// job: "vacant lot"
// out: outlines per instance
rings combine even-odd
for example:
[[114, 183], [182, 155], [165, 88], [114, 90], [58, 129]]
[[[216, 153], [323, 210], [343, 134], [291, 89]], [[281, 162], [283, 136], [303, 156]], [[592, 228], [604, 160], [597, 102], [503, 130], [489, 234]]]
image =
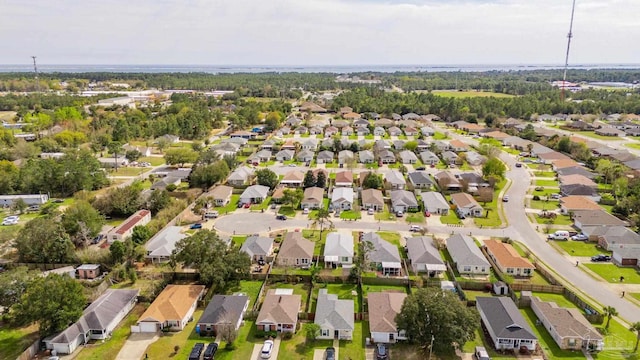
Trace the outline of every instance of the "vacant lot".
[[634, 268], [622, 268], [617, 266], [613, 264], [603, 264], [587, 263], [589, 264], [584, 264], [586, 267], [601, 277], [605, 280], [611, 283], [620, 283], [620, 277], [623, 276], [624, 278], [624, 283], [635, 284], [640, 284], [640, 273]]
[[601, 253], [606, 252], [596, 247], [595, 243], [588, 242], [582, 241], [577, 241], [570, 240], [566, 241], [554, 241], [553, 244], [563, 250], [567, 253], [572, 256], [581, 256], [588, 257], [600, 254]]

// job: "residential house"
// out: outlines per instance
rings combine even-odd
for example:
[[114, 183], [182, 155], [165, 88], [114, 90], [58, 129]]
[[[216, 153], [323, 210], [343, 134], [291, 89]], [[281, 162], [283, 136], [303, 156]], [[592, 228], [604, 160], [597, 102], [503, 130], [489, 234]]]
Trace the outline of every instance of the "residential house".
[[200, 336], [211, 336], [216, 337], [218, 333], [219, 327], [229, 326], [233, 326], [233, 329], [237, 331], [240, 327], [243, 321], [244, 314], [248, 308], [250, 302], [248, 296], [243, 294], [235, 294], [233, 295], [214, 295], [207, 306], [197, 323], [200, 331]]
[[277, 204], [281, 204], [284, 197], [284, 190], [288, 188], [283, 185], [278, 185], [274, 190], [272, 193], [271, 198], [271, 203]]
[[423, 136], [433, 136], [435, 135], [435, 131], [433, 128], [424, 126], [420, 128], [420, 132], [421, 132]]
[[451, 195], [451, 200], [452, 204], [456, 206], [456, 212], [465, 216], [478, 217], [482, 216], [483, 210], [482, 206], [468, 193], [455, 193]]
[[318, 126], [313, 126], [309, 128], [309, 134], [312, 135], [319, 135], [323, 133], [324, 131], [322, 127]]
[[462, 185], [458, 179], [454, 175], [447, 171], [443, 171], [438, 173], [434, 176], [439, 187], [443, 191], [459, 191], [462, 189]]
[[482, 165], [487, 159], [485, 156], [481, 155], [475, 151], [469, 151], [465, 153], [465, 157], [468, 164], [474, 166]]
[[433, 146], [436, 150], [441, 152], [448, 151], [450, 150], [450, 146], [448, 142], [438, 140], [432, 142]]
[[178, 226], [168, 226], [155, 235], [148, 241], [144, 245], [147, 253], [146, 258], [154, 262], [163, 262], [169, 260], [175, 247], [176, 243], [187, 236], [186, 234], [182, 233], [182, 227]]
[[446, 246], [454, 265], [460, 275], [479, 275], [486, 276], [490, 275], [491, 265], [485, 257], [480, 249], [475, 242], [474, 239], [469, 236], [460, 234], [455, 234], [447, 239]]
[[386, 134], [386, 130], [381, 126], [376, 126], [373, 132], [374, 136], [385, 136]]
[[405, 150], [401, 151], [398, 155], [400, 160], [403, 164], [416, 164], [418, 160], [418, 159], [415, 153], [411, 151]]
[[608, 213], [602, 209], [597, 210], [578, 210], [573, 212], [574, 226], [581, 230], [586, 227], [601, 226], [603, 225], [608, 226], [628, 226], [628, 223]]
[[334, 159], [334, 154], [332, 151], [324, 150], [326, 151], [321, 151], [317, 156], [316, 160], [318, 164], [332, 163]]
[[377, 189], [366, 189], [361, 191], [361, 195], [362, 205], [363, 209], [373, 209], [376, 211], [382, 211], [384, 208], [384, 203], [383, 196], [381, 191]]
[[269, 188], [268, 186], [258, 185], [253, 185], [246, 188], [240, 196], [239, 201], [242, 204], [259, 204], [263, 202], [268, 196]]
[[331, 124], [333, 126], [339, 129], [349, 126], [350, 122], [345, 120], [333, 120]]
[[327, 289], [320, 289], [318, 294], [315, 318], [314, 322], [320, 327], [320, 333], [317, 339], [326, 339], [351, 340], [355, 326], [354, 313], [354, 301], [349, 299], [340, 300], [336, 294], [329, 294]]
[[626, 135], [625, 131], [614, 128], [608, 127], [603, 127], [595, 130], [595, 134], [603, 136], [618, 137], [622, 137], [626, 136]]
[[436, 184], [434, 182], [431, 178], [427, 172], [421, 171], [414, 171], [408, 174], [409, 180], [413, 186], [417, 189], [429, 189]]
[[313, 241], [308, 240], [303, 237], [301, 232], [288, 232], [285, 236], [284, 240], [281, 246], [275, 263], [280, 266], [288, 266], [309, 267], [312, 262], [314, 249], [315, 245]]
[[108, 168], [125, 167], [129, 165], [129, 161], [126, 158], [122, 157], [114, 158], [108, 157], [110, 158], [98, 158], [96, 159], [100, 162], [100, 166], [103, 168]]
[[350, 136], [354, 134], [354, 130], [353, 128], [349, 126], [344, 126], [346, 127], [342, 127], [341, 132], [342, 135], [345, 136]]
[[389, 136], [399, 136], [403, 134], [402, 130], [398, 127], [397, 126], [393, 126], [388, 129]]
[[358, 158], [360, 163], [367, 164], [373, 163], [375, 161], [375, 157], [372, 151], [368, 150], [363, 150], [358, 152]]
[[404, 134], [407, 136], [413, 136], [418, 135], [418, 130], [414, 127], [408, 126], [404, 128]]
[[272, 238], [253, 235], [247, 237], [243, 243], [240, 249], [241, 252], [245, 252], [250, 257], [252, 261], [267, 261], [267, 258], [273, 255], [274, 246], [274, 242]]
[[[220, 143], [212, 146], [211, 149], [214, 150], [222, 156], [229, 155], [234, 156], [232, 155], [236, 155], [240, 148], [239, 144], [232, 143], [226, 142], [228, 143]], [[233, 139], [237, 139], [239, 138], [235, 138]]]
[[476, 297], [476, 304], [484, 328], [488, 333], [493, 343], [494, 348], [498, 350], [513, 350], [518, 351], [523, 348], [533, 352], [536, 349], [537, 341], [535, 334], [511, 298], [507, 297]]
[[356, 135], [361, 136], [365, 136], [370, 134], [370, 131], [368, 127], [356, 127]]
[[597, 189], [597, 184], [592, 180], [582, 175], [578, 174], [559, 176], [559, 182], [561, 186], [574, 185], [579, 185], [588, 186]]
[[213, 189], [209, 192], [208, 196], [213, 200], [213, 205], [218, 207], [227, 205], [230, 201], [232, 196], [232, 192], [233, 188], [229, 186], [223, 185], [218, 185]]
[[364, 128], [368, 128], [369, 125], [369, 121], [364, 119], [357, 119], [353, 121], [352, 125], [357, 128], [364, 129]]
[[391, 117], [394, 121], [398, 121], [402, 120], [402, 116], [398, 114], [394, 113], [393, 114], [392, 112]]
[[349, 150], [343, 150], [338, 153], [338, 163], [341, 164], [348, 164], [352, 163], [355, 159], [355, 156], [353, 152]]
[[370, 337], [373, 342], [378, 343], [394, 343], [398, 340], [403, 340], [407, 339], [405, 331], [397, 328], [396, 321], [396, 317], [400, 312], [407, 294], [402, 292], [369, 292], [367, 295], [367, 305], [369, 316], [369, 321]]
[[327, 109], [324, 108], [319, 105], [308, 101], [300, 105], [299, 109], [301, 112], [322, 113], [326, 113]]
[[565, 176], [577, 174], [584, 176], [589, 179], [593, 180], [596, 176], [596, 174], [581, 166], [575, 166], [573, 167], [568, 167], [562, 168], [557, 170], [558, 176]]
[[257, 160], [262, 163], [267, 162], [272, 158], [272, 153], [269, 149], [264, 149], [259, 151], [255, 154], [252, 157], [253, 160]]
[[422, 192], [421, 196], [423, 203], [425, 212], [428, 212], [432, 214], [443, 215], [447, 215], [450, 208], [449, 204], [441, 193], [431, 191], [433, 192]]
[[532, 296], [530, 299], [531, 308], [544, 327], [549, 333], [560, 349], [565, 350], [579, 350], [584, 349], [588, 351], [599, 351], [603, 350], [604, 344], [603, 336], [597, 331], [581, 313], [579, 309], [575, 308], [564, 308], [560, 307], [554, 302], [549, 302], [541, 301], [538, 297]]
[[640, 249], [634, 248], [618, 248], [613, 251], [612, 256], [612, 262], [618, 266], [638, 266], [640, 258]]
[[519, 255], [512, 245], [503, 242], [499, 240], [485, 240], [484, 243], [488, 255], [493, 261], [500, 271], [510, 276], [514, 276], [529, 277], [533, 276], [535, 268], [527, 259]]
[[414, 194], [412, 192], [405, 190], [394, 190], [390, 192], [390, 194], [392, 211], [396, 213], [398, 212], [419, 211], [419, 206]]
[[598, 246], [608, 251], [613, 251], [617, 249], [627, 248], [628, 249], [640, 249], [640, 235], [628, 228], [623, 226], [617, 225], [612, 226], [608, 225], [599, 225], [595, 226], [583, 227], [584, 234], [588, 236], [591, 241], [597, 242]]
[[423, 164], [428, 165], [434, 165], [439, 164], [440, 160], [437, 156], [437, 155], [430, 151], [423, 151], [419, 153]]
[[321, 208], [323, 204], [324, 190], [323, 188], [315, 187], [309, 187], [304, 190], [304, 194], [301, 203], [301, 208], [306, 209], [317, 209]]
[[279, 140], [275, 138], [271, 138], [266, 140], [260, 145], [260, 147], [261, 149], [272, 150], [274, 146], [278, 144]]
[[304, 150], [310, 150], [314, 152], [317, 149], [318, 143], [317, 139], [309, 138], [305, 139], [304, 138], [300, 144], [301, 149]]
[[377, 233], [371, 232], [363, 234], [361, 241], [367, 241], [371, 243], [374, 249], [369, 254], [369, 260], [371, 268], [385, 276], [398, 276], [401, 274], [402, 264], [400, 255], [397, 247], [389, 242], [381, 238]]
[[254, 170], [251, 168], [244, 166], [239, 167], [230, 174], [227, 179], [227, 183], [232, 186], [242, 186], [247, 184], [253, 176]]
[[336, 268], [340, 266], [347, 268], [352, 266], [354, 254], [354, 242], [353, 237], [351, 234], [332, 232], [327, 235], [324, 248], [324, 257], [325, 267]]
[[92, 340], [105, 340], [109, 338], [116, 327], [127, 315], [135, 306], [139, 290], [135, 289], [130, 290], [126, 289], [107, 289], [104, 293], [89, 305], [83, 312], [80, 318], [76, 322], [60, 333], [51, 338], [48, 342], [48, 348], [55, 351], [58, 355], [67, 354], [72, 354], [79, 346], [87, 343]]
[[256, 326], [259, 331], [295, 332], [298, 320], [298, 316], [301, 306], [301, 296], [293, 293], [293, 289], [284, 289], [272, 289], [268, 291], [265, 297], [261, 308], [256, 320]]
[[423, 272], [427, 272], [430, 277], [435, 277], [446, 271], [446, 267], [440, 255], [439, 250], [435, 247], [432, 236], [420, 236], [416, 237], [406, 237], [406, 246], [408, 258], [411, 266], [415, 273]]
[[204, 294], [205, 286], [201, 285], [167, 285], [164, 289], [147, 309], [139, 318], [136, 326], [132, 326], [132, 332], [156, 333], [160, 330], [167, 329], [171, 331], [181, 331], [190, 322], [198, 304]]
[[338, 210], [351, 210], [353, 206], [354, 195], [353, 188], [349, 187], [338, 187], [333, 189], [331, 200], [331, 208]]
[[285, 174], [279, 184], [289, 187], [301, 187], [304, 179], [305, 175], [302, 171], [298, 170], [294, 170], [290, 171]]
[[97, 278], [101, 274], [100, 269], [100, 265], [98, 264], [82, 264], [82, 265], [76, 268], [77, 279], [81, 279], [90, 280]]
[[568, 214], [573, 212], [577, 210], [599, 210], [602, 208], [600, 206], [588, 197], [582, 196], [568, 196], [560, 198], [560, 210], [562, 214]]
[[339, 110], [339, 114], [342, 116], [346, 114], [352, 113], [353, 112], [353, 108], [346, 106], [345, 107], [341, 107]]
[[426, 150], [430, 148], [431, 144], [430, 142], [422, 139], [416, 139], [417, 145], [416, 149], [420, 152], [426, 151]]
[[402, 190], [406, 188], [406, 181], [403, 174], [400, 172], [396, 170], [390, 170], [384, 174], [384, 178], [385, 182], [389, 184], [391, 189], [394, 190]]
[[107, 237], [107, 242], [110, 244], [116, 241], [123, 241], [132, 235], [133, 229], [137, 226], [143, 226], [147, 224], [151, 221], [151, 211], [143, 209], [138, 211], [132, 215], [119, 225], [108, 232]]
[[336, 187], [352, 187], [353, 185], [353, 175], [352, 171], [341, 171], [336, 173], [335, 181], [334, 182]]
[[473, 172], [466, 172], [454, 175], [459, 179], [460, 183], [466, 186], [467, 192], [472, 193], [476, 193], [479, 188], [487, 188], [491, 186], [480, 174]]
[[387, 141], [383, 140], [376, 140], [373, 146], [374, 150], [379, 151], [387, 150], [391, 149], [391, 147], [389, 143]]
[[599, 202], [601, 198], [597, 190], [590, 186], [583, 185], [579, 184], [572, 185], [560, 185], [560, 193], [563, 197], [572, 196], [581, 196], [589, 198], [595, 202]]
[[470, 123], [469, 123], [460, 127], [460, 129], [468, 133], [472, 134], [476, 134], [485, 129], [485, 127], [481, 125]]
[[172, 185], [177, 187], [177, 186], [181, 184], [182, 180], [178, 177], [173, 177], [168, 175], [164, 177], [153, 183], [151, 187], [150, 186], [150, 190], [165, 190], [168, 186]]
[[409, 113], [402, 115], [402, 119], [405, 120], [417, 120], [421, 119], [421, 116], [415, 113]]
[[298, 135], [302, 135], [307, 134], [308, 130], [308, 128], [304, 126], [299, 126], [295, 128], [294, 133], [294, 134]]
[[334, 126], [329, 126], [324, 129], [324, 133], [325, 137], [332, 137], [338, 133], [338, 128]]
[[276, 159], [276, 161], [288, 161], [293, 160], [293, 159], [295, 155], [295, 151], [291, 150], [282, 150], [278, 152], [275, 157]]
[[449, 146], [451, 150], [451, 151], [458, 152], [464, 152], [469, 150], [470, 146], [460, 140], [454, 139], [449, 142]]
[[489, 131], [491, 132], [486, 132], [482, 134], [483, 137], [488, 138], [494, 139], [499, 141], [503, 144], [504, 144], [504, 140], [510, 137], [510, 135], [500, 131]]
[[294, 116], [291, 116], [285, 120], [285, 125], [291, 127], [296, 127], [302, 124], [303, 120]]
[[314, 156], [314, 152], [310, 150], [302, 150], [296, 155], [296, 159], [299, 161], [304, 162], [309, 162], [313, 161]]
[[461, 163], [460, 157], [455, 153], [451, 151], [443, 151], [441, 155], [444, 163], [449, 164], [457, 164]]

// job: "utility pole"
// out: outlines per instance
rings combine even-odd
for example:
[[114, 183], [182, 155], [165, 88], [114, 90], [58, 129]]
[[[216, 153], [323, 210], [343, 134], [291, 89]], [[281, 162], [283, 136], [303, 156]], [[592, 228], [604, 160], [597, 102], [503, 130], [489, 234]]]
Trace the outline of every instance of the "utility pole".
[[569, 32], [567, 36], [568, 41], [567, 42], [567, 46], [566, 53], [564, 70], [563, 75], [563, 79], [561, 93], [561, 101], [564, 101], [565, 97], [566, 80], [567, 74], [569, 56], [571, 40], [573, 36], [572, 31], [574, 17], [575, 5], [575, 0], [573, 0], [572, 5], [571, 17], [570, 24]]
[[36, 60], [36, 56], [31, 56], [33, 60], [33, 64], [34, 68], [36, 85], [36, 90], [38, 93], [40, 92], [39, 79], [37, 67]]

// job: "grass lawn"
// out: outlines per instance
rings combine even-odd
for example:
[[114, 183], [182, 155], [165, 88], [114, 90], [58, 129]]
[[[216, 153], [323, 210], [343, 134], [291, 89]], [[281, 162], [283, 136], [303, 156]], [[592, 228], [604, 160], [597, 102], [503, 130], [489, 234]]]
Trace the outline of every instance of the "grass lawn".
[[418, 212], [414, 213], [407, 213], [406, 221], [409, 223], [426, 223], [426, 219], [423, 213], [421, 212]]
[[165, 161], [163, 157], [154, 157], [151, 156], [147, 157], [142, 157], [138, 159], [138, 162], [146, 162], [150, 163], [153, 166], [159, 166], [165, 164]]
[[[491, 359], [509, 359], [513, 360], [515, 357], [507, 355], [500, 354], [494, 351], [491, 343], [487, 341], [481, 330], [480, 326], [475, 332], [475, 336], [474, 339], [465, 343], [462, 350], [466, 353], [473, 353], [475, 350], [475, 346], [483, 346], [487, 351]], [[438, 358], [443, 359], [439, 355]]]
[[407, 289], [406, 287], [397, 285], [369, 285], [363, 284], [362, 287], [362, 294], [363, 302], [369, 292], [405, 292], [406, 294]]
[[[254, 345], [262, 343], [263, 339], [259, 339], [255, 337], [256, 328], [253, 321], [245, 320], [245, 324], [240, 327], [237, 338], [234, 343], [236, 347], [234, 350], [226, 350], [226, 343], [221, 342], [215, 356], [216, 360], [250, 359], [253, 351]], [[187, 359], [188, 354], [182, 358]], [[162, 357], [166, 359], [166, 356]]]
[[129, 177], [137, 176], [143, 173], [148, 170], [148, 169], [136, 167], [120, 167], [115, 171], [111, 171], [107, 174], [110, 176], [131, 176]]
[[315, 312], [316, 308], [316, 303], [318, 294], [320, 289], [327, 289], [329, 294], [333, 294], [338, 295], [338, 299], [343, 299], [354, 300], [354, 312], [360, 312], [360, 306], [362, 302], [362, 297], [358, 294], [357, 290], [357, 286], [354, 284], [317, 284], [314, 288], [311, 301], [310, 312]]
[[257, 300], [258, 294], [263, 283], [262, 281], [255, 281], [241, 280], [238, 284], [227, 288], [225, 293], [231, 294], [240, 292], [241, 293], [245, 293], [249, 298], [250, 302], [249, 309], [251, 309]]
[[462, 224], [461, 220], [458, 218], [454, 211], [449, 211], [447, 215], [444, 215], [440, 216], [440, 222], [443, 224], [453, 224], [457, 225]]
[[79, 360], [92, 360], [115, 359], [118, 353], [131, 333], [130, 328], [131, 325], [135, 325], [139, 317], [145, 311], [144, 306], [139, 304], [135, 306], [131, 312], [118, 326], [113, 332], [112, 337], [103, 343], [99, 341], [81, 348], [82, 349], [75, 358]]
[[573, 222], [568, 215], [558, 215], [554, 220], [545, 218], [541, 218], [539, 214], [535, 214], [534, 219], [535, 217], [535, 221], [539, 224], [546, 224], [548, 220], [549, 221], [552, 221], [551, 224], [556, 225], [565, 225], [569, 226], [573, 224]]
[[557, 195], [560, 191], [559, 187], [551, 187], [549, 188], [543, 188], [545, 189], [539, 191], [532, 189], [530, 193], [533, 195], [537, 195], [541, 197], [542, 198], [550, 195], [556, 193]]
[[435, 140], [443, 140], [448, 139], [448, 136], [444, 133], [439, 132], [435, 132], [433, 136], [431, 137]]
[[[612, 319], [608, 330], [608, 334], [604, 337], [604, 351], [593, 355], [594, 359], [608, 360], [611, 359], [638, 359], [640, 355], [640, 349], [633, 354], [633, 347], [636, 341], [636, 335], [630, 332], [627, 327], [624, 326], [614, 319]], [[599, 330], [603, 328], [603, 327], [597, 327]]]
[[[297, 284], [281, 283], [279, 282], [268, 285], [268, 289], [293, 289], [293, 294], [301, 295], [302, 299], [302, 310], [306, 309], [306, 305], [309, 297], [309, 292], [310, 288], [309, 284], [303, 284], [299, 283]], [[266, 289], [265, 292], [266, 294]]]
[[635, 143], [637, 142], [630, 143], [628, 142], [624, 144], [624, 146], [630, 148], [640, 150], [640, 143]]
[[543, 177], [554, 178], [556, 177], [556, 173], [552, 171], [534, 171], [534, 176], [537, 177]]
[[523, 315], [536, 335], [540, 346], [547, 355], [549, 357], [555, 359], [562, 358], [563, 360], [576, 359], [584, 359], [584, 356], [581, 351], [561, 350], [543, 325], [536, 325], [537, 318], [532, 309], [530, 308], [520, 310]]
[[348, 211], [342, 211], [340, 214], [340, 218], [343, 219], [352, 220], [356, 220], [361, 218], [361, 214], [360, 211], [350, 210], [346, 210]]
[[555, 200], [543, 201], [545, 200], [530, 200], [529, 208], [540, 210], [554, 210], [559, 208], [559, 201]]
[[238, 236], [232, 236], [232, 241], [235, 246], [241, 247], [245, 241], [247, 237], [247, 235], [242, 235]]
[[552, 187], [558, 187], [559, 185], [558, 181], [554, 180], [535, 180], [535, 183], [533, 183], [537, 186]]
[[611, 141], [620, 141], [624, 140], [624, 138], [615, 136], [604, 136], [596, 134], [592, 131], [580, 131], [575, 133], [577, 133], [577, 134], [588, 137], [596, 139]]
[[[150, 359], [160, 359], [169, 358], [174, 352], [174, 346], [178, 345], [180, 348], [177, 355], [174, 357], [177, 359], [184, 359], [188, 358], [190, 352], [195, 343], [200, 342], [206, 343], [214, 341], [211, 337], [201, 337], [195, 333], [195, 329], [196, 321], [190, 321], [182, 331], [176, 332], [162, 333], [158, 340], [150, 345], [145, 352]], [[197, 309], [193, 316], [194, 319], [198, 319], [202, 316], [203, 309]]]
[[38, 338], [38, 329], [37, 325], [32, 325], [32, 326], [20, 328], [13, 328], [5, 326], [0, 327], [0, 359], [15, 359]]
[[577, 308], [577, 306], [566, 297], [562, 294], [545, 293], [539, 292], [534, 292], [533, 295], [537, 297], [542, 301], [551, 302], [555, 302], [559, 307], [572, 308]]
[[586, 263], [583, 265], [592, 271], [597, 274], [605, 280], [611, 283], [620, 283], [620, 277], [624, 275], [624, 283], [631, 284], [640, 284], [640, 273], [634, 268], [624, 268], [618, 267], [613, 264], [604, 264]]
[[507, 98], [514, 97], [514, 95], [493, 92], [479, 91], [467, 91], [445, 90], [433, 90], [432, 94], [445, 97], [460, 98], [482, 97], [486, 97]]
[[325, 168], [338, 168], [338, 163], [334, 162], [330, 162], [332, 163], [325, 163]]
[[640, 293], [630, 293], [629, 295], [635, 299], [639, 301], [640, 301]]
[[394, 221], [397, 219], [395, 215], [390, 213], [387, 205], [384, 205], [384, 207], [383, 211], [374, 213], [374, 219], [380, 221]]
[[226, 205], [222, 207], [216, 207], [220, 214], [221, 215], [227, 214], [232, 212], [236, 210], [240, 195], [236, 194], [231, 196], [230, 202]]
[[281, 206], [278, 211], [278, 214], [286, 215], [287, 216], [292, 217], [296, 215], [296, 213], [295, 209], [291, 206]]
[[354, 325], [354, 329], [352, 333], [352, 341], [340, 341], [339, 350], [339, 360], [349, 360], [364, 359], [365, 357], [364, 351], [366, 343], [366, 338], [370, 336], [369, 323], [365, 321], [356, 321]]
[[283, 360], [313, 359], [315, 349], [324, 349], [327, 347], [332, 346], [333, 340], [318, 340], [308, 343], [306, 342], [304, 330], [302, 328], [300, 331], [296, 332], [292, 338], [288, 340], [282, 340], [280, 345], [278, 359]]
[[588, 257], [607, 252], [597, 248], [594, 242], [566, 240], [568, 241], [556, 241], [550, 242], [555, 246], [560, 248], [570, 255], [573, 256], [581, 256]]
[[271, 197], [269, 195], [261, 204], [257, 204], [251, 205], [250, 210], [253, 211], [260, 211], [268, 209], [269, 205], [271, 201]]
[[396, 232], [381, 231], [376, 233], [383, 239], [397, 246], [397, 247], [401, 247], [401, 238], [400, 234]]
[[314, 255], [318, 255], [323, 254], [324, 246], [326, 242], [326, 236], [332, 231], [325, 229], [322, 233], [322, 238], [320, 238], [320, 230], [302, 230], [303, 237], [312, 241], [315, 243]]

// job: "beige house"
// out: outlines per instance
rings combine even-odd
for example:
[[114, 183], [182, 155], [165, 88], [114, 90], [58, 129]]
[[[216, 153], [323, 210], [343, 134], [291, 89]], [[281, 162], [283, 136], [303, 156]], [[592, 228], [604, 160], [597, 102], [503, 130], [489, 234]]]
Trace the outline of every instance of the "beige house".
[[377, 189], [366, 189], [361, 192], [362, 207], [365, 209], [373, 209], [376, 211], [382, 211], [384, 208], [384, 202], [383, 195], [381, 191]]
[[276, 263], [279, 266], [309, 267], [312, 263], [315, 244], [313, 241], [308, 240], [303, 237], [301, 232], [288, 232], [285, 236], [277, 256]]
[[213, 206], [225, 206], [230, 202], [233, 188], [229, 186], [223, 185], [219, 185], [212, 189], [209, 193], [209, 197], [213, 198]]
[[310, 187], [306, 189], [305, 188], [303, 198], [301, 202], [301, 208], [306, 209], [318, 209], [322, 206], [324, 195], [324, 189], [317, 187]]
[[452, 204], [456, 206], [456, 211], [460, 214], [467, 216], [477, 217], [482, 216], [483, 210], [482, 206], [468, 193], [455, 193], [451, 195], [451, 200]]
[[175, 331], [183, 330], [188, 323], [195, 311], [198, 302], [204, 294], [205, 286], [201, 285], [167, 285], [154, 301], [140, 317], [136, 326], [132, 326], [132, 332], [156, 332], [165, 328]]
[[398, 340], [402, 340], [406, 339], [406, 335], [404, 331], [397, 328], [395, 318], [400, 312], [407, 294], [403, 292], [371, 292], [367, 294], [367, 301], [368, 307], [370, 332], [372, 341], [376, 343], [394, 343]]
[[533, 264], [526, 259], [519, 255], [519, 253], [514, 249], [512, 245], [503, 242], [499, 240], [485, 240], [484, 242], [488, 255], [495, 263], [500, 271], [508, 275], [513, 276], [529, 277], [533, 276], [535, 268]]
[[294, 332], [298, 321], [298, 315], [301, 305], [301, 296], [293, 294], [293, 289], [271, 289], [266, 295], [259, 313], [256, 320], [257, 329], [263, 331]]

